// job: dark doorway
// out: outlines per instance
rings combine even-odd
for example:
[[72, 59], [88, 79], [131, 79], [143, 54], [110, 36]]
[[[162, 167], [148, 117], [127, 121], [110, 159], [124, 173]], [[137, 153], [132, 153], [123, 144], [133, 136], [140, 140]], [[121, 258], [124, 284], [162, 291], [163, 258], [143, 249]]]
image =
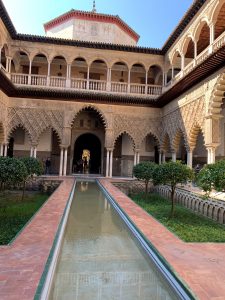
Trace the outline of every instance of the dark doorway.
[[85, 173], [100, 174], [101, 172], [101, 143], [99, 139], [95, 135], [91, 134], [83, 134], [76, 140], [74, 150], [73, 168], [73, 172], [78, 173]]

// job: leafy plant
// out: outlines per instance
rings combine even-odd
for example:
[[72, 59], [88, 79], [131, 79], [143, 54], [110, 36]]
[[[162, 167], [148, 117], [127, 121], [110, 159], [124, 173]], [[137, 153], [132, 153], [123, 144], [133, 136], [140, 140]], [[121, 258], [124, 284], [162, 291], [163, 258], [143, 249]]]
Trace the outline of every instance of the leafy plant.
[[1, 190], [7, 185], [15, 185], [21, 183], [27, 178], [28, 174], [26, 167], [23, 162], [15, 158], [4, 157], [0, 157], [0, 184]]
[[25, 165], [25, 166], [27, 170], [27, 177], [24, 179], [23, 184], [23, 190], [22, 198], [23, 200], [24, 196], [26, 186], [26, 182], [35, 175], [39, 176], [39, 175], [43, 174], [43, 169], [42, 165], [38, 159], [31, 157], [24, 157], [19, 160]]
[[157, 167], [154, 171], [153, 177], [153, 181], [155, 185], [169, 185], [171, 188], [171, 209], [170, 216], [172, 217], [174, 216], [175, 208], [175, 201], [174, 197], [176, 188], [178, 184], [183, 184], [187, 182], [188, 180], [192, 180], [194, 176], [194, 175], [193, 171], [187, 166], [178, 161], [174, 162], [171, 161], [158, 166]]
[[140, 163], [135, 166], [134, 165], [133, 172], [134, 176], [138, 179], [144, 181], [145, 185], [145, 193], [147, 196], [149, 182], [152, 180], [153, 180], [153, 174], [155, 169], [157, 165], [153, 162], [150, 162], [146, 161]]
[[204, 167], [199, 173], [197, 177], [197, 185], [203, 189], [206, 193], [207, 198], [208, 197], [210, 196], [210, 192], [214, 189], [218, 191], [223, 191], [225, 188], [225, 160], [221, 160], [213, 164], [211, 164]]

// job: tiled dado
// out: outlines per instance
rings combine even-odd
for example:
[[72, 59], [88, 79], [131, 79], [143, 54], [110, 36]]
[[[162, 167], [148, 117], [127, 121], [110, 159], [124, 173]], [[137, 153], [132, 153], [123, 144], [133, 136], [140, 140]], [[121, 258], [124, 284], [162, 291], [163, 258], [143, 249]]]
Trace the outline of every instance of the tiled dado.
[[33, 299], [51, 249], [54, 239], [56, 233], [73, 186], [74, 179], [68, 178], [63, 180], [63, 181], [54, 193], [50, 196], [48, 200], [42, 207], [31, 221], [14, 241], [11, 245], [0, 247], [0, 300], [16, 300], [20, 299], [24, 300]]
[[136, 225], [157, 249], [170, 265], [176, 273], [191, 289], [198, 298], [204, 300], [225, 300], [225, 243], [185, 243], [179, 239], [136, 204], [128, 197], [112, 184], [109, 180], [101, 179], [100, 182], [106, 188], [108, 192], [126, 213]]

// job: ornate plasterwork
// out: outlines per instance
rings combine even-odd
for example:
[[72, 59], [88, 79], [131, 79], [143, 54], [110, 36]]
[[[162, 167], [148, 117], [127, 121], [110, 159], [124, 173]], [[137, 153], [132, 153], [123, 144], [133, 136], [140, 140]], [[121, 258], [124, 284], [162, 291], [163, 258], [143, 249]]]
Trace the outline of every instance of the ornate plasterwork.
[[46, 129], [51, 128], [56, 132], [60, 140], [62, 140], [63, 124], [63, 111], [51, 110], [36, 109], [26, 108], [8, 108], [8, 120], [7, 133], [8, 139], [11, 132], [16, 128], [20, 126], [24, 128], [28, 134], [31, 143], [38, 144], [41, 135]]
[[148, 134], [152, 134], [159, 142], [160, 131], [161, 125], [160, 118], [158, 119], [154, 119], [145, 117], [133, 116], [132, 117], [125, 115], [119, 114], [115, 114], [114, 117], [113, 131], [114, 133], [113, 138], [112, 145], [114, 145], [116, 140], [121, 134], [126, 133], [130, 136], [133, 141], [134, 147], [140, 150], [141, 144], [144, 139]]
[[202, 97], [180, 108], [179, 108], [163, 117], [163, 132], [161, 142], [162, 144], [167, 133], [170, 139], [170, 143], [172, 150], [176, 150], [178, 141], [175, 137], [180, 138], [180, 133], [182, 134], [184, 139], [187, 150], [190, 148], [190, 134], [193, 127], [197, 127], [201, 129], [204, 135], [204, 118], [205, 104], [204, 97]]

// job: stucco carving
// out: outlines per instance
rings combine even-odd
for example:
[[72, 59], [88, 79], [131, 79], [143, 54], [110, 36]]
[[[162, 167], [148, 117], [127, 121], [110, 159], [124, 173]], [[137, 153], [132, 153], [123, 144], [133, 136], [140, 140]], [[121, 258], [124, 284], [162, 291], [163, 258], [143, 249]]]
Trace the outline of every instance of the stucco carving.
[[16, 127], [20, 126], [24, 128], [27, 132], [29, 136], [31, 142], [38, 144], [39, 139], [42, 133], [48, 128], [52, 128], [57, 134], [60, 140], [62, 138], [63, 122], [63, 114], [61, 111], [53, 110], [36, 109], [26, 108], [8, 108], [8, 118], [7, 135], [9, 139], [10, 134]]

